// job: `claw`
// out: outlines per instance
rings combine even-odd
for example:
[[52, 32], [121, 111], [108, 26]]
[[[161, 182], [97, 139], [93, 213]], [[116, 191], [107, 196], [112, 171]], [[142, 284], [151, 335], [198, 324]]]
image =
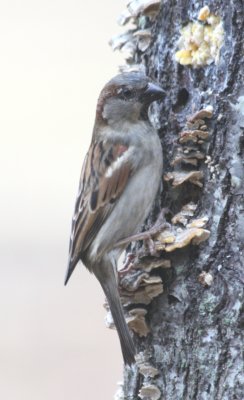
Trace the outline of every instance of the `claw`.
[[125, 262], [122, 269], [119, 270], [118, 273], [119, 278], [121, 278], [125, 275], [132, 269], [133, 265], [132, 261], [135, 259], [135, 255], [132, 253], [128, 253], [126, 256]]

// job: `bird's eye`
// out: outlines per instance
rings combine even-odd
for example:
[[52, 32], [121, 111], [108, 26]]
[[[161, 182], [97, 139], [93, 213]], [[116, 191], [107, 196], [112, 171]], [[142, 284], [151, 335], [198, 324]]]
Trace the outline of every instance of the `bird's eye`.
[[124, 87], [125, 88], [120, 88], [118, 91], [118, 93], [119, 97], [127, 100], [128, 99], [132, 98], [134, 94], [132, 89], [131, 89]]
[[133, 93], [132, 90], [126, 88], [124, 89], [123, 90], [123, 95], [127, 98], [131, 97]]

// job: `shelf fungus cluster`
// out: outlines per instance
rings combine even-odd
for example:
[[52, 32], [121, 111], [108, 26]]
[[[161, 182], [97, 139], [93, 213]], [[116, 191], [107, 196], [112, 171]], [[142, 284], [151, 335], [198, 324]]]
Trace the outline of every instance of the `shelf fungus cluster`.
[[211, 64], [213, 62], [218, 63], [220, 55], [220, 51], [224, 41], [224, 34], [223, 23], [220, 17], [210, 13], [210, 10], [208, 6], [204, 6], [200, 11], [198, 15], [198, 21], [190, 22], [179, 31], [181, 35], [178, 44], [179, 50], [176, 52], [175, 57], [176, 61], [183, 65], [191, 65], [194, 67], [200, 67]]
[[[171, 267], [170, 260], [166, 258], [169, 253], [187, 246], [190, 244], [197, 245], [208, 239], [210, 232], [205, 227], [208, 221], [207, 217], [195, 218], [193, 217], [196, 206], [194, 203], [189, 203], [183, 207], [181, 211], [172, 218], [172, 224], [170, 228], [156, 234], [152, 236], [154, 244], [158, 257], [137, 257], [131, 264], [129, 269], [120, 279], [120, 291], [122, 303], [128, 310], [126, 317], [129, 328], [141, 337], [146, 337], [151, 330], [146, 319], [148, 306], [152, 301], [155, 298], [163, 292], [163, 282], [161, 277], [155, 273], [161, 269], [166, 269]], [[111, 328], [115, 327], [110, 313], [108, 313], [107, 320], [107, 326]]]
[[145, 52], [150, 45], [152, 38], [151, 31], [149, 27], [151, 21], [153, 21], [159, 12], [160, 4], [160, 0], [131, 0], [127, 2], [127, 7], [118, 18], [118, 24], [122, 26], [130, 25], [129, 29], [126, 30], [120, 34], [112, 37], [109, 43], [113, 50], [119, 50], [123, 55], [128, 65], [120, 68], [124, 69], [141, 69], [143, 65], [137, 65], [135, 59], [135, 54], [138, 49], [141, 53]]
[[[209, 136], [209, 132], [206, 120], [212, 118], [213, 114], [213, 106], [207, 106], [187, 118], [186, 125], [179, 134], [178, 145], [175, 150], [175, 153], [171, 164], [173, 171], [169, 172], [164, 176], [164, 180], [170, 183], [173, 188], [179, 188], [188, 182], [201, 188], [203, 185], [203, 173], [199, 168], [202, 161], [209, 162], [208, 158], [205, 154], [205, 143]], [[169, 252], [177, 248], [181, 248], [191, 243], [197, 245], [209, 238], [210, 231], [205, 228], [208, 221], [208, 216], [195, 217], [197, 206], [194, 202], [189, 202], [183, 206], [181, 210], [171, 219], [172, 226], [170, 231], [164, 231], [160, 233], [156, 239], [155, 247], [159, 250], [163, 250]], [[199, 278], [199, 282], [206, 286], [210, 286], [212, 282], [208, 274], [203, 273]]]
[[[163, 283], [161, 277], [153, 275], [153, 270], [163, 268], [170, 268], [171, 265], [169, 260], [165, 259], [151, 259], [147, 257], [138, 258], [132, 261], [128, 268], [128, 272], [120, 274], [120, 291], [122, 304], [129, 309], [126, 316], [126, 320], [130, 328], [141, 337], [147, 336], [150, 331], [149, 327], [146, 321], [147, 307], [153, 299], [163, 292]], [[107, 326], [110, 328], [114, 328], [113, 320], [109, 311], [106, 320]], [[108, 309], [107, 304], [106, 307]]]
[[174, 156], [170, 166], [176, 168], [180, 165], [188, 167], [187, 171], [178, 170], [167, 173], [164, 177], [165, 181], [172, 181], [172, 185], [175, 187], [183, 184], [188, 181], [202, 188], [203, 172], [195, 169], [189, 171], [189, 167], [198, 167], [202, 161], [206, 160], [206, 158], [203, 146], [209, 136], [209, 131], [207, 126], [205, 120], [211, 118], [213, 114], [213, 110], [212, 106], [206, 106], [205, 108], [197, 112], [188, 118], [185, 126], [179, 134], [178, 146], [176, 148]]

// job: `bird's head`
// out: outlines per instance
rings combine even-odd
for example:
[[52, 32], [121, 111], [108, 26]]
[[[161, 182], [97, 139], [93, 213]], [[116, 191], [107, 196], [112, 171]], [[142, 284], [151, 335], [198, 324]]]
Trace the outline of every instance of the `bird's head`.
[[123, 73], [116, 76], [107, 83], [101, 92], [98, 100], [97, 109], [97, 119], [106, 123], [112, 125], [121, 121], [125, 121], [133, 123], [139, 120], [148, 120], [148, 108], [152, 102], [164, 98], [165, 92], [160, 87], [144, 74], [140, 72], [129, 72], [127, 73]]

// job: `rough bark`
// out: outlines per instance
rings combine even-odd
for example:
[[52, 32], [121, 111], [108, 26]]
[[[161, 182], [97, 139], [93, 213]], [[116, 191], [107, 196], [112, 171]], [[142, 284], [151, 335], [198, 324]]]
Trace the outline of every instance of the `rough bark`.
[[[209, 239], [198, 246], [191, 245], [166, 255], [171, 259], [171, 269], [163, 272], [164, 292], [153, 300], [148, 307], [147, 322], [150, 328], [150, 333], [145, 339], [134, 335], [138, 352], [144, 351], [148, 362], [158, 370], [158, 375], [153, 378], [143, 376], [137, 369], [125, 368], [123, 394], [120, 399], [137, 399], [143, 385], [153, 385], [160, 390], [160, 395], [145, 395], [143, 399], [186, 400], [241, 400], [244, 396], [243, 333], [243, 291], [244, 211], [243, 185], [244, 177], [244, 109], [239, 97], [244, 95], [244, 4], [242, 0], [215, 0], [207, 2], [212, 12], [222, 17], [225, 35], [219, 62], [195, 69], [190, 66], [182, 66], [174, 60], [174, 56], [181, 26], [197, 16], [198, 11], [205, 4], [191, 0], [164, 0], [156, 20], [150, 25], [153, 32], [153, 41], [145, 53], [136, 52], [137, 62], [143, 62], [149, 75], [162, 85], [168, 94], [164, 102], [156, 111], [159, 116], [164, 158], [164, 172], [180, 169], [185, 170], [190, 168], [183, 165], [173, 167], [171, 165], [179, 134], [185, 124], [187, 117], [207, 105], [213, 105], [213, 117], [208, 123], [210, 134], [208, 141], [202, 146], [206, 155], [211, 157], [213, 169], [204, 160], [196, 167], [190, 167], [191, 170], [201, 170], [204, 176], [202, 189], [189, 182], [173, 189], [170, 183], [164, 181], [164, 188], [157, 203], [161, 202], [161, 207], [168, 207], [174, 216], [188, 201], [193, 201], [198, 205], [194, 216], [208, 216], [207, 228], [211, 233]], [[214, 280], [209, 287], [199, 283], [199, 276], [203, 271], [211, 274]], [[217, 164], [219, 173], [213, 172]], [[158, 213], [158, 207], [152, 215]]]

